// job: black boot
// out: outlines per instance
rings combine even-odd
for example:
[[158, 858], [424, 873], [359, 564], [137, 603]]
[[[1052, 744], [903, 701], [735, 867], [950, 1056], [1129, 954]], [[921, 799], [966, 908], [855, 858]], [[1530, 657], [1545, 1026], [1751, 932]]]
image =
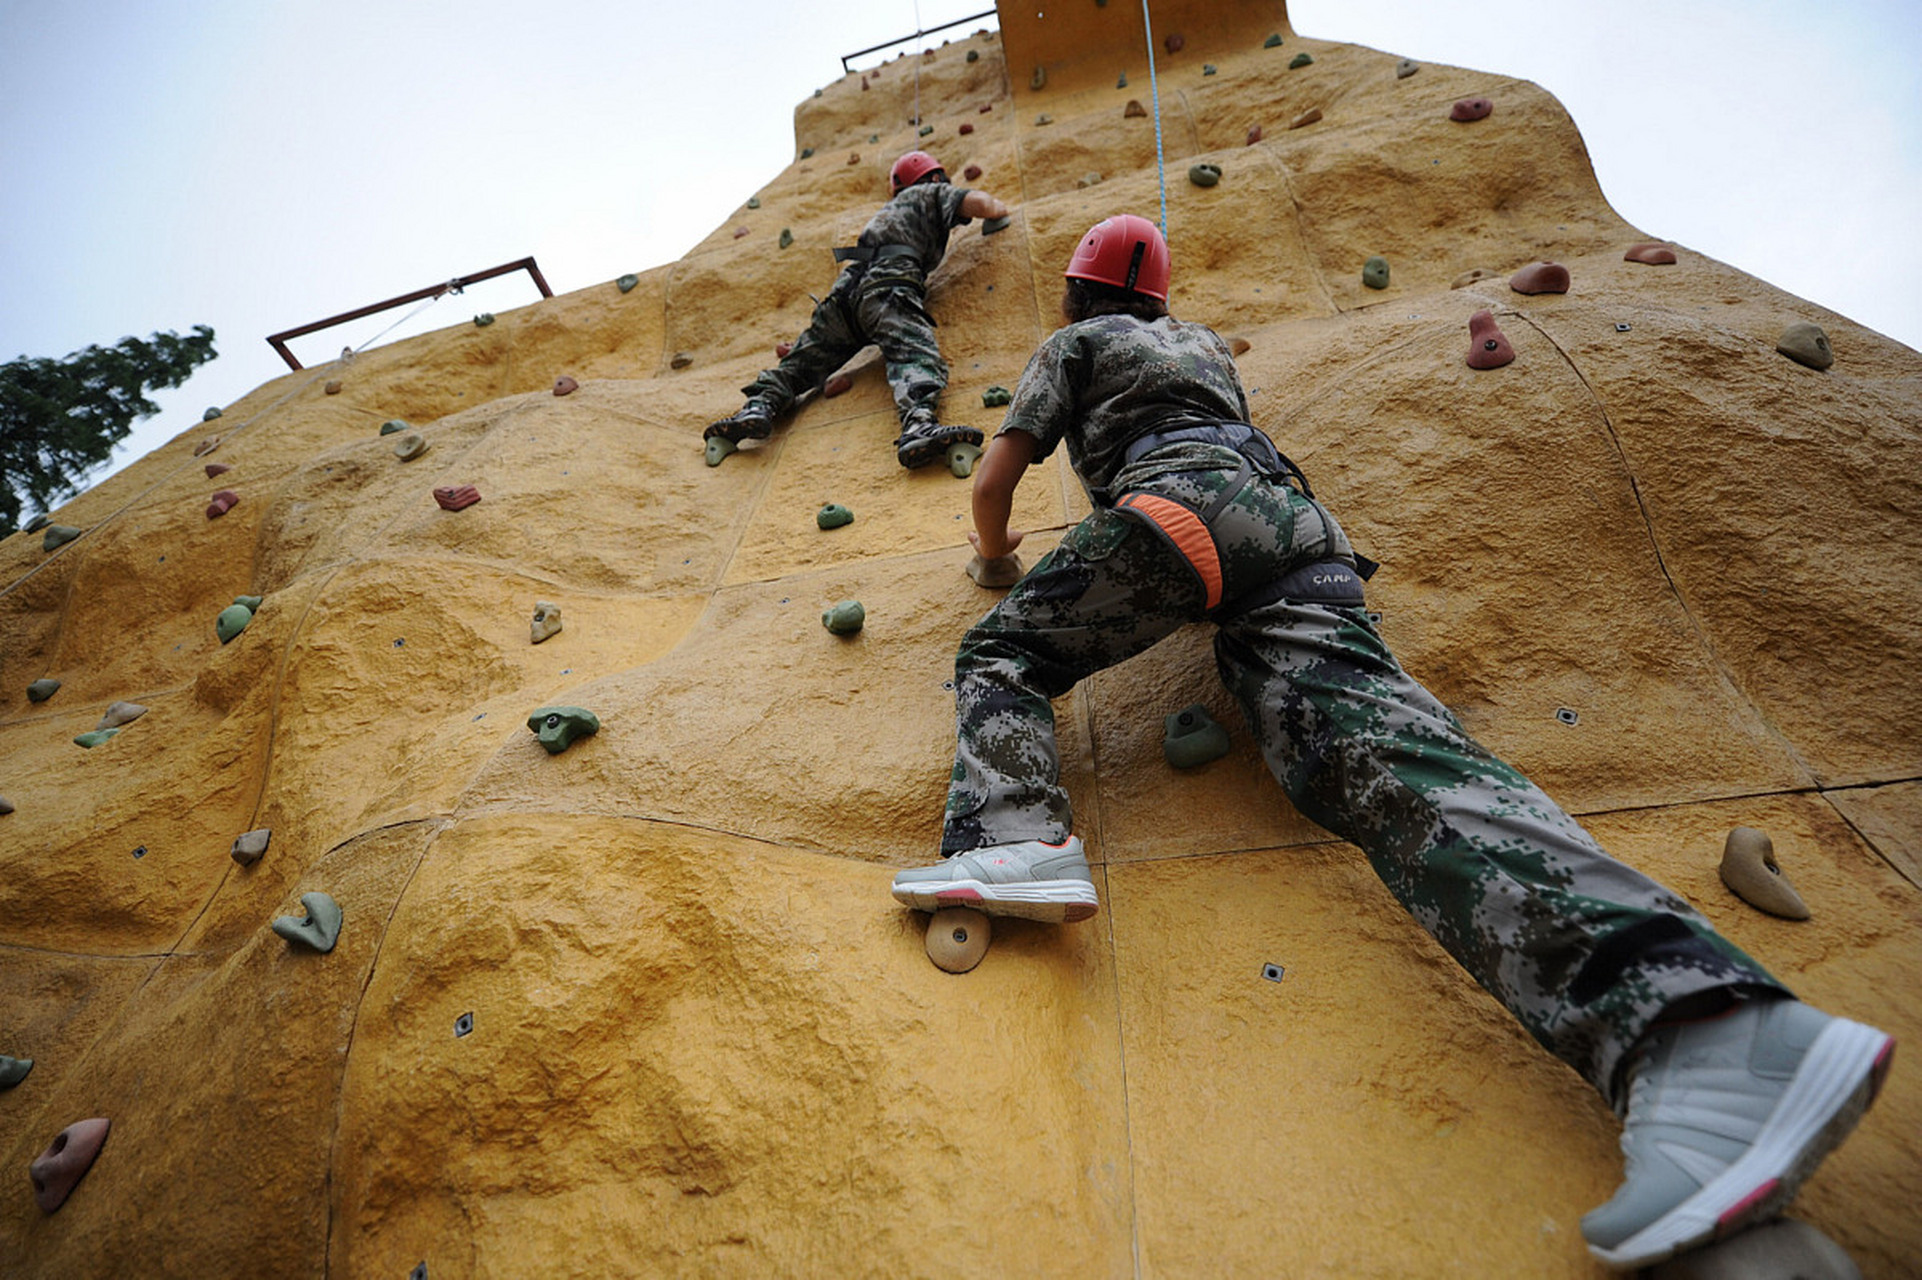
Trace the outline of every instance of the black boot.
[[704, 430], [703, 439], [719, 437], [735, 443], [748, 439], [764, 439], [771, 435], [774, 417], [769, 407], [760, 399], [750, 399], [730, 417], [713, 423]]
[[941, 460], [953, 444], [964, 442], [979, 446], [985, 439], [980, 429], [966, 426], [938, 424], [931, 409], [916, 408], [903, 417], [901, 435], [896, 439], [897, 457], [902, 466], [912, 470]]

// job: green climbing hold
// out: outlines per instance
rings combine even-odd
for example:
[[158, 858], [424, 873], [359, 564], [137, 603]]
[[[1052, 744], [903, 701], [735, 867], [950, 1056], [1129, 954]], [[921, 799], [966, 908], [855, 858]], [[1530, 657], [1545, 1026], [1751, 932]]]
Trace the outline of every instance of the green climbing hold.
[[242, 605], [236, 604], [228, 607], [219, 614], [216, 621], [216, 631], [222, 645], [229, 643], [247, 627], [253, 618], [253, 611]]
[[1306, 51], [1296, 54], [1288, 65], [1290, 70], [1299, 69], [1313, 64], [1314, 60]]
[[822, 614], [822, 623], [830, 633], [840, 636], [851, 635], [861, 631], [865, 621], [865, 609], [859, 601], [847, 600], [836, 603]]
[[804, 160], [810, 158], [814, 155], [814, 149], [811, 147], [804, 147], [800, 154], [800, 158]]
[[562, 753], [576, 741], [597, 733], [601, 726], [597, 716], [592, 712], [582, 707], [561, 705], [539, 708], [528, 717], [527, 727], [536, 734], [540, 744], [550, 755]]
[[27, 689], [27, 695], [30, 701], [34, 703], [46, 702], [61, 686], [61, 682], [50, 678], [44, 678], [32, 682]]
[[91, 731], [80, 734], [72, 739], [75, 744], [88, 749], [101, 744], [121, 733], [118, 727]]
[[761, 203], [757, 197], [750, 197], [745, 204], [748, 209], [760, 209]]
[[384, 422], [380, 428], [379, 435], [384, 436], [410, 430], [410, 424], [400, 419], [395, 419]]
[[992, 235], [1006, 228], [1011, 222], [1011, 215], [984, 219], [981, 225], [981, 234], [985, 236]]
[[10, 1089], [24, 1080], [34, 1065], [34, 1060], [30, 1058], [17, 1059], [6, 1055], [0, 1055], [0, 1089]]
[[854, 513], [846, 506], [836, 503], [827, 503], [817, 513], [817, 526], [824, 531], [851, 524], [854, 519]]
[[626, 293], [638, 286], [638, 276], [629, 272], [617, 278], [616, 283], [620, 293]]
[[1387, 288], [1390, 281], [1390, 267], [1387, 258], [1377, 255], [1368, 258], [1365, 262], [1362, 274], [1362, 282], [1368, 288], [1378, 290]]
[[1204, 63], [1202, 71], [1204, 76], [1213, 76], [1218, 73], [1217, 68], [1213, 63]]
[[343, 924], [343, 912], [337, 903], [326, 893], [315, 891], [302, 894], [300, 901], [306, 913], [304, 918], [290, 915], [278, 917], [271, 924], [272, 931], [292, 943], [306, 947], [323, 954], [330, 952], [336, 944]]
[[487, 327], [495, 322], [495, 318], [493, 314], [489, 312], [484, 312], [476, 315], [473, 321], [476, 327]]
[[1188, 175], [1192, 184], [1206, 188], [1219, 184], [1222, 174], [1221, 167], [1211, 162], [1200, 162], [1191, 166]]
[[958, 478], [969, 478], [983, 451], [979, 446], [963, 440], [951, 446], [947, 452], [946, 459], [952, 473]]
[[223, 411], [218, 407], [209, 407], [203, 413], [203, 422], [217, 419], [223, 416]]
[[706, 465], [713, 467], [717, 466], [728, 456], [737, 451], [737, 445], [724, 437], [716, 436], [707, 439], [705, 443], [705, 455]]
[[934, 131], [934, 126], [930, 125], [922, 125], [918, 131], [918, 136], [923, 137], [930, 136]]
[[978, 61], [980, 53], [976, 50], [969, 50], [966, 55], [965, 62], [972, 63]]
[[79, 537], [82, 531], [77, 528], [56, 524], [45, 526], [43, 537], [43, 550], [49, 552]]
[[1046, 113], [1038, 115], [1035, 122], [1037, 126], [1047, 126], [1053, 123], [1052, 116]]
[[234, 598], [232, 603], [246, 608], [251, 612], [259, 612], [264, 597], [251, 595], [239, 595]]
[[870, 134], [870, 144], [877, 144], [880, 140], [879, 134]]
[[422, 455], [429, 447], [424, 437], [418, 433], [410, 432], [395, 442], [392, 452], [403, 462], [410, 461]]
[[1122, 72], [1118, 77], [1116, 87], [1118, 89], [1126, 88], [1128, 85], [1128, 79], [1126, 73]]
[[1193, 768], [1220, 758], [1230, 750], [1230, 742], [1226, 730], [1212, 719], [1203, 705], [1196, 704], [1164, 718], [1164, 754], [1169, 763], [1176, 768]]
[[1263, 48], [1273, 48], [1280, 47], [1283, 42], [1282, 36], [1278, 33], [1273, 33], [1264, 40]]
[[779, 248], [786, 249], [795, 241], [790, 228], [783, 228], [779, 237]]
[[35, 516], [25, 525], [23, 531], [29, 533], [38, 532], [51, 524], [50, 517], [43, 513]]
[[983, 406], [989, 408], [1005, 406], [1011, 404], [1012, 394], [1006, 387], [996, 384], [989, 387], [982, 393], [982, 400]]

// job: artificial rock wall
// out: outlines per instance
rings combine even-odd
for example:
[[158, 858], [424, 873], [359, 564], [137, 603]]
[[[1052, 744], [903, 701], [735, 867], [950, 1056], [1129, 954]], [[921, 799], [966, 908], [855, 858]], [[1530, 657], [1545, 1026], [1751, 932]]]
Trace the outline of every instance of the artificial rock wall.
[[[797, 159], [682, 261], [276, 380], [53, 514], [82, 536], [49, 553], [36, 533], [0, 543], [0, 915], [0, 1052], [35, 1064], [0, 1103], [0, 1272], [22, 1276], [1144, 1275], [1591, 1277], [1576, 1220], [1618, 1180], [1615, 1120], [1406, 918], [1357, 853], [1293, 814], [1214, 683], [1201, 628], [1090, 682], [1058, 705], [1065, 767], [1104, 897], [1100, 916], [1071, 928], [1004, 923], [979, 969], [950, 977], [923, 956], [922, 920], [887, 897], [890, 869], [932, 858], [950, 757], [952, 648], [992, 597], [964, 577], [967, 483], [895, 465], [888, 391], [871, 352], [770, 441], [707, 468], [699, 433], [805, 318], [902, 151], [921, 144], [1019, 208], [1007, 232], [959, 231], [931, 298], [954, 374], [947, 416], [992, 426], [981, 391], [1013, 380], [1054, 321], [1060, 265], [1092, 220], [1160, 207], [1147, 62], [1138, 12], [1076, 0], [831, 85], [796, 109]], [[1397, 654], [1485, 740], [1811, 999], [1922, 1044], [1921, 499], [1922, 357], [1882, 336], [1678, 245], [1674, 266], [1624, 262], [1638, 240], [1597, 189], [1575, 124], [1534, 84], [1296, 35], [1279, 3], [1154, 6], [1175, 312], [1238, 338], [1255, 413], [1384, 568], [1369, 592]], [[1879, 1106], [1797, 1203], [1873, 1277], [1909, 1276], [1922, 1252], [1922, 1070], [1900, 1061]], [[1716, 876], [1733, 825], [1765, 828], [1813, 918], [1791, 923], [1748, 908]], [[100, 1158], [57, 1214], [36, 1209], [26, 1165], [65, 1125], [95, 1115], [113, 1122]], [[1188, 773], [1162, 760], [1162, 716], [1198, 701], [1233, 730], [1231, 755]], [[1059, 459], [1020, 492], [1031, 559], [1086, 508]], [[330, 954], [295, 949], [268, 928], [312, 890], [332, 895], [346, 920]], [[600, 733], [550, 757], [522, 722], [556, 702], [595, 710]], [[1466, 320], [1490, 308], [1519, 354], [1505, 369], [1468, 369]], [[1819, 373], [1774, 351], [1789, 321], [1823, 325], [1837, 362]], [[1519, 295], [1506, 278], [1541, 258], [1571, 269], [1566, 295]], [[117, 699], [149, 710], [90, 751], [73, 743]], [[238, 594], [263, 598], [248, 629], [223, 646], [213, 619]], [[866, 630], [836, 639], [818, 615], [844, 597], [865, 602]], [[536, 647], [527, 626], [537, 599], [560, 604], [566, 629]], [[377, 429], [399, 417], [430, 443], [404, 463]], [[265, 827], [272, 843], [250, 868], [228, 857], [235, 836]], [[466, 483], [483, 499], [450, 513], [430, 491]], [[833, 500], [857, 520], [823, 533], [813, 513]], [[1368, 256], [1389, 259], [1388, 289], [1362, 286]], [[1495, 104], [1482, 121], [1448, 119], [1471, 95]]]

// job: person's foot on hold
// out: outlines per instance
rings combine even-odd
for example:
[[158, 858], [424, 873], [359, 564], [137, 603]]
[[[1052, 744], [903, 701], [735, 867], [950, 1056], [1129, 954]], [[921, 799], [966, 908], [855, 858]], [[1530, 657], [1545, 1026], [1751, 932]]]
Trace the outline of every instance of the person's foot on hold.
[[711, 424], [704, 431], [704, 440], [719, 437], [734, 443], [747, 439], [764, 439], [771, 435], [774, 415], [762, 401], [750, 400], [729, 417]]
[[1738, 1001], [1732, 1010], [1711, 1018], [1659, 1024], [1642, 1039], [1632, 1060], [1622, 1141], [1626, 1179], [1610, 1201], [1582, 1217], [1582, 1230], [1592, 1253], [1611, 1268], [1642, 1268], [1779, 1214], [1823, 1158], [1844, 1140], [1871, 1103], [1887, 1071], [1893, 1049], [1893, 1038], [1873, 1028], [1833, 1017], [1789, 998]]
[[895, 442], [898, 460], [903, 467], [914, 469], [944, 460], [950, 447], [957, 443], [964, 442], [978, 446], [985, 440], [981, 429], [966, 426], [938, 424], [931, 409], [912, 409], [903, 420], [901, 433]]
[[1081, 841], [1072, 834], [1058, 844], [1035, 840], [992, 846], [955, 855], [934, 866], [898, 871], [890, 889], [897, 902], [930, 912], [946, 906], [969, 906], [991, 915], [1014, 916], [1046, 922], [1075, 922], [1095, 915], [1099, 903]]

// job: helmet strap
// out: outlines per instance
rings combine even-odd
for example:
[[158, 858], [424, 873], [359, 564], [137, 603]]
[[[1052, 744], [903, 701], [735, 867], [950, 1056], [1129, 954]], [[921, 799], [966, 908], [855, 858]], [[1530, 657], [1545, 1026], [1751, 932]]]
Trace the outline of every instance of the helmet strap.
[[1147, 247], [1147, 240], [1137, 240], [1133, 249], [1124, 287], [1130, 291], [1134, 291], [1138, 275]]

